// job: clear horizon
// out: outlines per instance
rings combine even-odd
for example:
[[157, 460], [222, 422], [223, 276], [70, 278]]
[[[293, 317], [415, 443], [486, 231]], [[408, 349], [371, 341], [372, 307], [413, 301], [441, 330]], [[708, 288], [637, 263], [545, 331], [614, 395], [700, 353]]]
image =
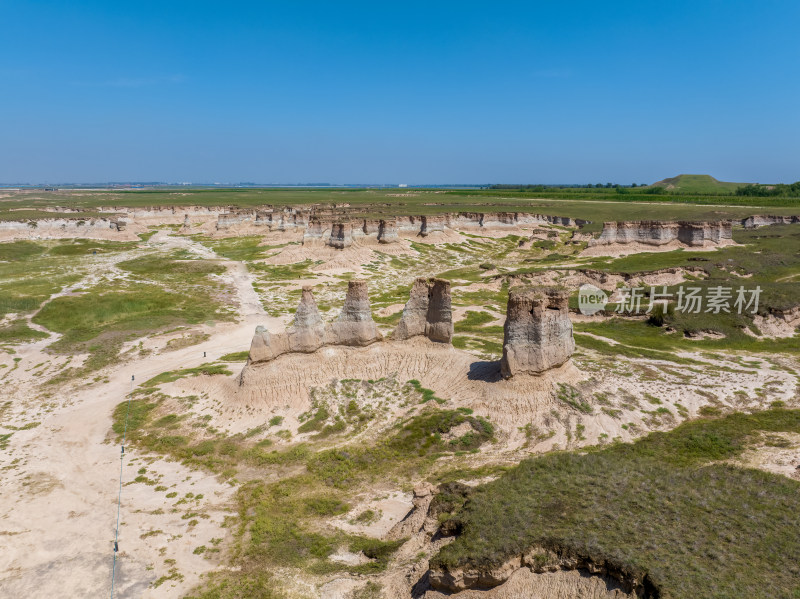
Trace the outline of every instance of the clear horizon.
[[[241, 181], [196, 181], [192, 182], [178, 181], [142, 181], [58, 181], [0, 182], [0, 188], [14, 187], [71, 186], [78, 187], [135, 185], [139, 186], [200, 187], [222, 187], [226, 186], [259, 187], [413, 187], [480, 187], [490, 185], [541, 185], [547, 187], [580, 187], [588, 184], [597, 185], [613, 184], [623, 186], [631, 186], [630, 182], [612, 181], [600, 181], [579, 183], [523, 181], [460, 182], [426, 182], [413, 184], [402, 182], [353, 182], [331, 183], [322, 181], [316, 182], [263, 182]], [[649, 185], [670, 177], [665, 177], [657, 181], [641, 182], [631, 182], [637, 185]], [[744, 181], [739, 183], [752, 183]]]
[[0, 119], [0, 181], [15, 183], [190, 181], [196, 184], [255, 181], [265, 185], [315, 181], [339, 185], [355, 181], [384, 181], [416, 185], [439, 182], [531, 183], [650, 183], [682, 173], [710, 174], [721, 181], [783, 183], [800, 180], [800, 112], [797, 107], [800, 46], [795, 31], [800, 5], [787, 0], [762, 3], [702, 1], [649, 6], [627, 1], [608, 5], [582, 1], [565, 4], [509, 2], [491, 6], [476, 2], [404, 3], [400, 6], [358, 2], [254, 3], [170, 2], [108, 3], [92, 1], [7, 3], [2, 10], [8, 26], [0, 42], [0, 80], [4, 89]]

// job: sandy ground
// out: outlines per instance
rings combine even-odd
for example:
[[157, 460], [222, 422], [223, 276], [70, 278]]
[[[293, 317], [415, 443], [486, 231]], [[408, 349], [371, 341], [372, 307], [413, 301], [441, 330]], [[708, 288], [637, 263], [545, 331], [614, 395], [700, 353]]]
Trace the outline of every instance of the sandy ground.
[[[785, 338], [794, 336], [800, 326], [800, 308], [795, 308], [779, 316], [771, 314], [765, 316], [757, 315], [754, 316], [754, 324], [759, 330], [762, 337], [773, 338]], [[745, 328], [745, 332], [752, 334], [751, 330]]]
[[[202, 376], [180, 379], [161, 388], [166, 394], [199, 394], [198, 410], [211, 415], [214, 426], [233, 433], [248, 430], [280, 414], [297, 441], [298, 416], [310, 408], [310, 389], [344, 379], [416, 379], [448, 401], [445, 407], [466, 406], [495, 423], [499, 442], [475, 455], [475, 464], [516, 461], [532, 453], [636, 438], [650, 430], [667, 430], [709, 405], [725, 410], [763, 407], [776, 400], [798, 405], [796, 363], [784, 365], [768, 358], [725, 354], [710, 356], [687, 355], [699, 363], [688, 366], [657, 360], [618, 360], [610, 367], [607, 357], [583, 350], [573, 361], [540, 377], [499, 378], [498, 365], [467, 352], [418, 338], [403, 343], [385, 342], [362, 348], [326, 347], [312, 354], [288, 355], [230, 376]], [[0, 432], [16, 427], [0, 457], [4, 481], [0, 490], [0, 597], [91, 597], [109, 594], [120, 467], [120, 446], [110, 442], [111, 413], [131, 389], [131, 375], [137, 384], [165, 371], [196, 366], [248, 348], [257, 323], [277, 333], [290, 317], [269, 317], [253, 287], [254, 277], [241, 262], [221, 260], [227, 270], [220, 278], [234, 293], [239, 322], [202, 326], [129, 342], [130, 349], [142, 342], [147, 355], [131, 350], [125, 363], [51, 397], [37, 386], [38, 379], [54, 372], [69, 359], [43, 353], [55, 337], [18, 347], [16, 354], [0, 354], [0, 381], [5, 389], [0, 404]], [[226, 535], [220, 524], [230, 509], [235, 488], [204, 473], [127, 447], [124, 461], [117, 585], [118, 597], [180, 597], [199, 582], [201, 575], [220, 566], [194, 550]], [[505, 584], [487, 594], [472, 592], [458, 597], [517, 598], [625, 597], [601, 579], [568, 573], [534, 574], [521, 569]], [[412, 507], [408, 488], [386, 488], [365, 494], [349, 513], [331, 522], [343, 530], [384, 538]], [[303, 259], [324, 260], [312, 270], [325, 273], [307, 283], [334, 283], [336, 274], [359, 271], [379, 253], [413, 252], [407, 239], [394, 245], [371, 247], [356, 245], [345, 250], [289, 245], [267, 262], [286, 265]], [[796, 477], [798, 439], [781, 442], [771, 440], [744, 458], [747, 464]], [[399, 551], [398, 566], [384, 576], [389, 597], [408, 597], [408, 580], [419, 580], [427, 563], [416, 558], [423, 541], [413, 539]], [[312, 597], [343, 599], [366, 580], [339, 575], [318, 588], [292, 574], [296, 586]], [[212, 250], [190, 239], [160, 231], [148, 242], [164, 249], [183, 249], [208, 259], [220, 259]], [[563, 400], [564, 385], [578, 390], [593, 408], [586, 414]], [[168, 348], [168, 341], [190, 334], [207, 335], [201, 343], [178, 349]], [[686, 276], [685, 271], [653, 275], [650, 284], [670, 284]], [[454, 311], [457, 320], [470, 309], [488, 311], [499, 325], [503, 316], [488, 308], [458, 306]], [[91, 272], [84, 281], [58, 293], [68, 294], [99, 281]], [[359, 524], [353, 517], [369, 508], [376, 514], [374, 521]], [[500, 280], [461, 289], [499, 289]], [[357, 563], [363, 556], [340, 552], [337, 559]], [[448, 233], [424, 239], [452, 242], [457, 238]], [[796, 320], [793, 313], [785, 323], [771, 323], [783, 331]], [[402, 303], [383, 308], [381, 316], [398, 312]], [[385, 416], [387, 423], [400, 409], [391, 407]], [[126, 276], [109, 265], [110, 276]], [[84, 356], [74, 356], [69, 364], [78, 365]], [[284, 287], [284, 292], [302, 284], [298, 281]], [[272, 236], [286, 240], [289, 233]], [[427, 592], [428, 599], [442, 596]]]
[[454, 594], [446, 594], [435, 591], [428, 591], [423, 595], [424, 599], [444, 599], [448, 597], [459, 599], [570, 599], [576, 598], [584, 599], [633, 599], [634, 595], [624, 592], [613, 579], [574, 570], [539, 573], [534, 573], [526, 568], [520, 568], [506, 582], [490, 590], [470, 590]]
[[[330, 275], [349, 273], [363, 274], [363, 264], [368, 264], [378, 258], [378, 253], [395, 256], [414, 254], [409, 242], [403, 239], [391, 244], [380, 244], [376, 241], [370, 243], [366, 240], [356, 239], [350, 247], [339, 250], [325, 245], [320, 241], [309, 244], [288, 246], [264, 262], [268, 264], [282, 265], [298, 263], [307, 260], [322, 261], [322, 263], [314, 266], [311, 270], [318, 273], [324, 273]], [[425, 238], [425, 243], [430, 243], [429, 239]]]
[[[3, 416], [3, 425], [18, 425], [41, 419], [41, 425], [13, 433], [7, 450], [0, 453], [3, 481], [0, 497], [0, 536], [4, 550], [0, 554], [0, 597], [86, 597], [107, 595], [110, 589], [120, 467], [120, 446], [108, 441], [113, 409], [131, 389], [131, 375], [140, 383], [166, 370], [193, 367], [248, 347], [256, 324], [283, 325], [266, 315], [252, 287], [250, 276], [241, 263], [228, 263], [227, 280], [236, 290], [242, 317], [239, 323], [200, 328], [210, 336], [205, 342], [186, 348], [132, 359], [117, 369], [105, 372], [105, 380], [67, 391], [50, 413], [31, 414], [36, 377], [31, 366], [53, 358], [42, 354], [42, 347], [51, 340], [21, 348], [15, 357], [22, 358], [13, 374], [15, 393], [8, 397], [19, 409]], [[192, 550], [221, 535], [219, 527], [234, 489], [210, 476], [158, 458], [153, 461], [132, 447], [126, 448], [122, 479], [129, 484], [142, 466], [147, 468], [147, 477], [179, 494], [169, 501], [143, 483], [123, 485], [118, 560], [117, 597], [179, 597], [198, 582], [201, 574], [215, 566]], [[153, 242], [184, 247], [202, 254], [210, 251], [186, 239], [160, 235]], [[169, 573], [169, 559], [175, 559], [183, 580], [170, 580], [153, 589], [150, 584]], [[187, 493], [204, 496], [173, 512], [173, 504]], [[194, 525], [181, 517], [189, 507], [207, 516]]]
[[779, 474], [800, 481], [800, 434], [784, 432], [780, 433], [765, 433], [754, 448], [746, 450], [742, 456], [733, 463], [748, 467], [761, 469], [774, 474]]
[[673, 251], [679, 249], [695, 252], [704, 252], [713, 251], [720, 247], [737, 244], [731, 240], [724, 240], [717, 244], [709, 244], [703, 247], [691, 246], [678, 241], [674, 241], [660, 245], [652, 245], [639, 242], [606, 244], [588, 247], [580, 253], [580, 257], [597, 257], [601, 256], [614, 257], [619, 257], [632, 254]]
[[626, 276], [601, 272], [589, 272], [560, 268], [527, 274], [523, 276], [524, 280], [537, 285], [559, 285], [576, 289], [585, 284], [590, 284], [598, 286], [604, 289], [615, 289], [621, 286], [629, 287], [646, 286], [671, 286], [681, 284], [688, 280], [689, 276], [696, 278], [707, 278], [705, 271], [679, 268], [672, 268], [654, 272]]
[[[364, 348], [325, 347], [312, 354], [287, 354], [271, 362], [248, 367], [242, 376], [242, 383], [235, 377], [195, 377], [175, 382], [175, 388], [196, 395], [206, 395], [223, 400], [214, 425], [235, 432], [244, 431], [263, 422], [267, 414], [278, 414], [292, 420], [310, 408], [310, 387], [327, 385], [332, 380], [352, 379], [375, 380], [391, 376], [402, 382], [415, 379], [444, 398], [453, 398], [453, 404], [474, 409], [477, 414], [491, 417], [493, 422], [511, 429], [526, 418], [544, 414], [552, 408], [552, 391], [557, 382], [576, 383], [584, 376], [570, 362], [537, 377], [520, 376], [510, 380], [502, 380], [499, 374], [499, 362], [487, 362], [468, 352], [446, 345], [431, 342], [424, 338], [415, 338], [404, 342], [380, 342]], [[504, 408], [497, 412], [496, 406], [502, 400]]]

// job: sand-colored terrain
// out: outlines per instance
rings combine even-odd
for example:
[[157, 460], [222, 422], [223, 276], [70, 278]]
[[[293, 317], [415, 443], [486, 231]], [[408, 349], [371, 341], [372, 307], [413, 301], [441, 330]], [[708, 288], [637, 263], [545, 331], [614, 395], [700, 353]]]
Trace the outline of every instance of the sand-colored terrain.
[[[304, 242], [302, 230], [273, 231], [248, 223], [218, 229], [219, 209], [172, 212], [130, 211], [118, 213], [128, 221], [122, 231], [106, 223], [63, 226], [58, 222], [0, 228], [0, 240], [20, 239], [38, 241], [83, 238], [132, 242], [157, 228], [152, 237], [120, 253], [94, 256], [78, 282], [65, 286], [21, 319], [46, 338], [0, 345], [0, 377], [4, 390], [0, 406], [0, 466], [4, 475], [0, 497], [0, 597], [88, 597], [109, 594], [120, 477], [121, 447], [112, 429], [114, 410], [139, 386], [157, 375], [207, 364], [225, 365], [232, 373], [176, 377], [156, 387], [164, 405], [183, 412], [183, 426], [270, 443], [277, 453], [305, 444], [314, 452], [332, 447], [366, 446], [388, 436], [398, 425], [425, 409], [402, 394], [415, 384], [434, 393], [441, 409], [459, 409], [493, 423], [493, 441], [472, 452], [454, 452], [439, 459], [437, 465], [463, 469], [513, 465], [534, 453], [632, 441], [653, 430], [667, 430], [704, 414], [763, 409], [777, 402], [794, 408], [800, 401], [797, 360], [794, 356], [708, 348], [708, 335], [693, 348], [667, 356], [644, 353], [622, 334], [577, 331], [578, 348], [571, 360], [540, 375], [500, 376], [500, 355], [508, 287], [523, 283], [576, 287], [587, 282], [611, 289], [625, 285], [672, 285], [707, 276], [697, 269], [673, 268], [627, 275], [579, 269], [581, 258], [668, 250], [683, 246], [606, 245], [589, 248], [570, 244], [564, 227], [537, 225], [480, 230], [447, 228], [422, 237], [401, 231], [395, 244], [360, 239], [344, 249]], [[229, 571], [234, 532], [225, 519], [236, 518], [236, 492], [250, 480], [276, 480], [303, 472], [304, 465], [259, 470], [248, 464], [229, 477], [128, 444], [123, 454], [116, 597], [178, 598], [206, 581], [208, 573]], [[102, 287], [129, 285], [137, 277], [118, 265], [124, 260], [154, 255], [219, 265], [208, 291], [236, 317], [131, 333], [114, 361], [84, 378], [59, 380], [56, 376], [90, 361], [92, 348], [72, 354], [47, 350], [61, 336], [32, 320], [45, 304]], [[330, 323], [338, 314], [348, 281], [356, 276], [369, 282], [373, 314], [386, 339], [363, 347], [325, 346], [311, 353], [287, 353], [263, 364], [245, 364], [256, 325], [278, 334], [291, 322], [302, 286], [312, 286], [323, 318]], [[287, 566], [275, 569], [282, 588], [294, 596], [349, 599], [369, 582], [381, 585], [383, 597], [446, 597], [425, 585], [428, 560], [447, 540], [434, 538], [435, 524], [422, 519], [384, 571], [372, 575], [308, 572]], [[347, 511], [328, 518], [319, 528], [379, 539], [394, 539], [419, 502], [411, 490], [424, 481], [388, 478], [353, 489]], [[613, 579], [568, 569], [540, 573], [522, 567], [491, 591], [468, 590], [452, 596], [465, 599], [534, 597], [552, 599], [629, 597]], [[416, 337], [402, 341], [389, 337], [400, 318], [412, 280], [444, 273], [453, 284], [454, 345]], [[796, 435], [767, 437], [737, 463], [797, 479], [799, 462]], [[324, 405], [333, 416], [344, 413], [351, 401], [373, 412], [369, 425], [319, 440], [319, 429], [303, 430], [311, 414]], [[754, 318], [762, 337], [792, 340], [800, 323], [796, 310]], [[563, 256], [523, 276], [507, 274], [545, 258], [552, 250], [532, 247], [531, 240], [555, 239]], [[330, 557], [330, 561], [351, 566], [371, 563], [369, 558], [342, 545]], [[609, 322], [608, 316], [573, 316], [572, 325]], [[265, 250], [234, 245], [239, 239], [258, 235]], [[447, 442], [470, 432], [468, 424], [445, 434]], [[252, 258], [228, 259], [224, 253], [248, 250]], [[476, 313], [482, 313], [480, 324], [464, 324]], [[0, 324], [7, 325], [18, 318], [12, 312]], [[713, 247], [686, 250], [713, 252]]]
[[[30, 367], [53, 358], [42, 352], [45, 341], [16, 349], [14, 356], [22, 359], [5, 382], [12, 404], [2, 413], [5, 427], [41, 421], [37, 427], [14, 433], [7, 450], [0, 454], [4, 476], [0, 505], [0, 528], [5, 550], [0, 561], [0, 595], [11, 597], [75, 597], [103, 595], [110, 588], [117, 495], [119, 489], [120, 445], [110, 442], [111, 413], [134, 386], [164, 371], [196, 366], [247, 346], [256, 323], [270, 322], [253, 290], [250, 278], [240, 263], [229, 263], [225, 282], [235, 291], [240, 322], [199, 328], [210, 337], [205, 342], [175, 351], [160, 351], [107, 370], [102, 382], [68, 386], [44, 407], [37, 400], [37, 376]], [[232, 488], [216, 481], [213, 476], [144, 454], [129, 445], [124, 462], [117, 588], [120, 597], [176, 597], [197, 583], [201, 574], [212, 566], [192, 550], [219, 535], [219, 526], [228, 511]], [[173, 503], [189, 493], [203, 498], [189, 502], [190, 507], [210, 516], [191, 527], [179, 512], [172, 513]], [[160, 576], [169, 575], [169, 568], [155, 567], [166, 559], [176, 560], [183, 579], [169, 589], [151, 586]], [[179, 494], [169, 501], [152, 493], [152, 486], [131, 483], [144, 466], [149, 478]], [[150, 241], [173, 247], [189, 247], [213, 259], [213, 253], [184, 239], [162, 235]], [[149, 348], [164, 348], [164, 340], [154, 339]]]

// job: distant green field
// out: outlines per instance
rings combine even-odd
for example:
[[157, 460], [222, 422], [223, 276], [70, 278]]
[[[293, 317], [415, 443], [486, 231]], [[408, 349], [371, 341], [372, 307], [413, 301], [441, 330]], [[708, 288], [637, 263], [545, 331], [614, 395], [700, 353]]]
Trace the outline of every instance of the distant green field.
[[727, 182], [720, 181], [709, 175], [703, 175], [681, 174], [676, 177], [668, 178], [653, 184], [649, 187], [662, 187], [672, 192], [686, 194], [711, 194], [728, 193], [733, 194], [739, 186], [747, 185], [745, 183]]
[[[35, 218], [85, 218], [98, 215], [97, 208], [165, 206], [205, 206], [256, 207], [309, 206], [340, 212], [343, 216], [376, 218], [403, 215], [432, 215], [453, 212], [486, 212], [513, 211], [578, 218], [598, 223], [608, 220], [651, 220], [741, 218], [754, 214], [800, 214], [800, 198], [782, 197], [741, 197], [730, 195], [693, 195], [680, 191], [653, 195], [637, 189], [552, 188], [542, 191], [480, 189], [316, 188], [279, 188], [213, 189], [189, 188], [180, 190], [162, 189], [127, 191], [66, 190], [55, 192], [33, 191], [17, 192], [0, 201], [0, 220], [27, 220]], [[44, 211], [57, 206], [68, 206], [88, 212], [65, 214]]]

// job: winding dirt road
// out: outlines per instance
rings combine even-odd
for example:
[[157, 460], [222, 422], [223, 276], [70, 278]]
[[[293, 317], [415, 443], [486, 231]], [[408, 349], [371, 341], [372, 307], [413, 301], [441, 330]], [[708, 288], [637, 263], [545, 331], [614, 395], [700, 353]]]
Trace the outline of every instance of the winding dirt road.
[[[18, 366], [10, 375], [16, 378], [18, 392], [1, 400], [12, 402], [12, 409], [3, 414], [3, 425], [41, 421], [37, 427], [14, 431], [0, 457], [3, 475], [0, 490], [0, 596], [33, 598], [109, 596], [120, 467], [120, 446], [109, 441], [112, 412], [131, 390], [131, 375], [138, 384], [164, 371], [193, 367], [248, 348], [256, 324], [282, 328], [282, 321], [267, 316], [252, 285], [252, 278], [243, 263], [223, 260], [211, 250], [189, 239], [158, 233], [149, 242], [164, 249], [181, 248], [226, 265], [225, 283], [235, 290], [239, 322], [198, 327], [210, 336], [205, 342], [175, 351], [151, 354], [103, 371], [107, 379], [85, 387], [70, 382], [56, 399], [57, 407], [48, 413], [20, 407], [45, 401], [30, 370], [50, 357], [41, 351], [52, 339], [17, 348]], [[158, 458], [151, 464], [133, 448], [126, 448], [123, 481], [130, 484], [141, 467], [147, 467], [147, 476], [182, 497], [189, 492], [204, 499], [188, 501], [190, 507], [209, 516], [193, 526], [180, 516], [186, 511], [172, 508], [177, 499], [169, 499], [146, 484], [123, 485], [116, 597], [178, 597], [198, 582], [200, 575], [214, 566], [192, 550], [209, 541], [223, 517], [234, 488], [211, 477]], [[150, 585], [161, 577], [169, 578], [155, 589]]]

